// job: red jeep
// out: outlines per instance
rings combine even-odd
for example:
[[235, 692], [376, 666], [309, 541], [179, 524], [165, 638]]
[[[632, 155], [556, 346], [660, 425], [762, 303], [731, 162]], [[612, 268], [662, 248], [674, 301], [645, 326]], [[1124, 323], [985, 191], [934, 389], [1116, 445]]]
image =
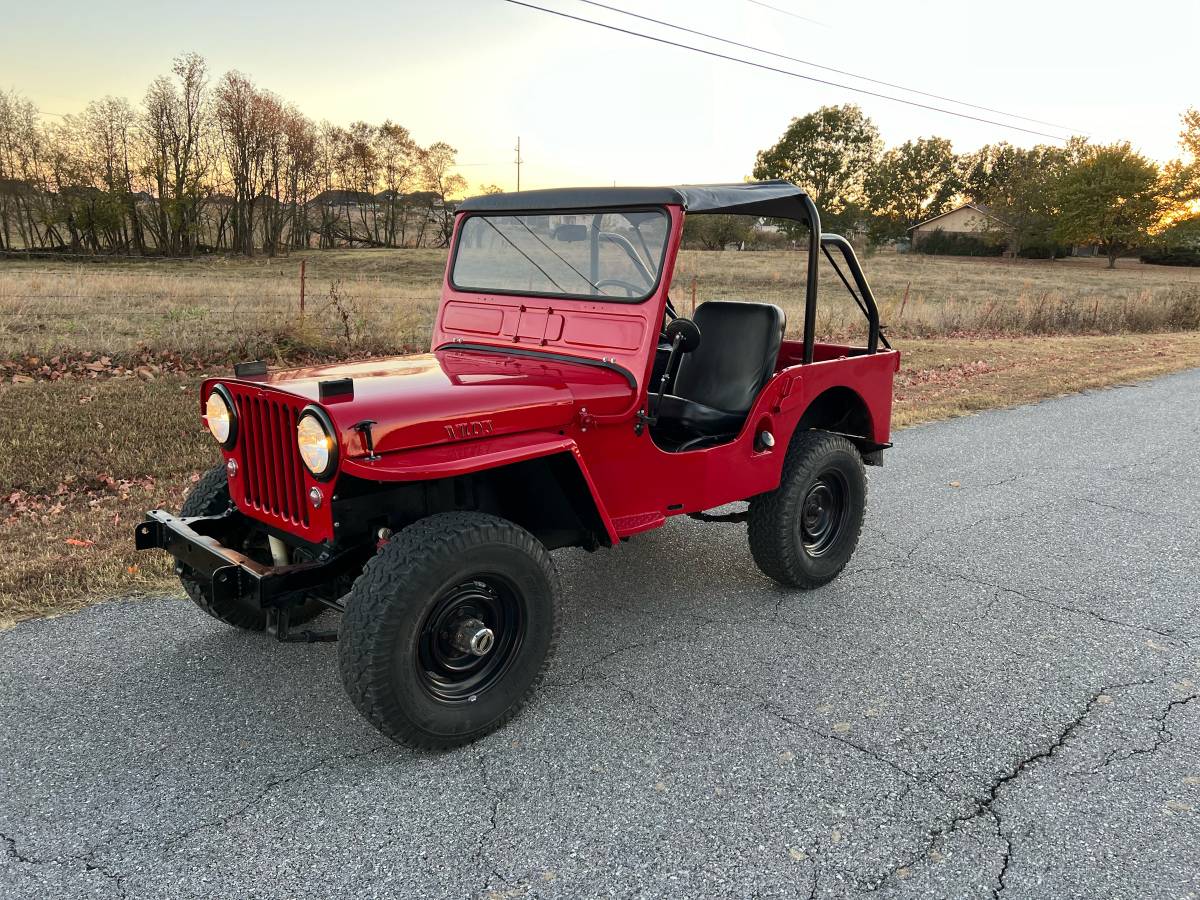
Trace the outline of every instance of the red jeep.
[[[262, 363], [247, 363], [201, 387], [202, 419], [223, 450], [224, 463], [203, 476], [176, 517], [157, 509], [135, 528], [137, 547], [167, 549], [188, 595], [212, 616], [237, 627], [272, 631], [280, 640], [337, 640], [344, 686], [360, 712], [387, 736], [421, 747], [446, 747], [473, 740], [499, 727], [519, 710], [548, 666], [559, 627], [559, 583], [549, 551], [563, 547], [610, 548], [677, 515], [748, 523], [749, 550], [762, 572], [789, 588], [815, 588], [838, 576], [857, 544], [867, 499], [864, 465], [878, 465], [889, 440], [892, 382], [900, 360], [881, 333], [876, 304], [849, 243], [820, 229], [819, 214], [807, 194], [784, 182], [714, 186], [561, 189], [479, 197], [461, 204], [429, 354], [269, 373]], [[784, 312], [772, 304], [714, 301], [697, 306], [692, 320], [680, 317], [668, 294], [686, 216], [719, 213], [795, 220], [809, 227], [803, 339], [788, 340]], [[824, 253], [868, 320], [865, 347], [815, 343], [818, 263]], [[328, 608], [344, 614], [336, 634], [290, 630]], [[721, 515], [704, 512], [745, 499], [748, 510]]]

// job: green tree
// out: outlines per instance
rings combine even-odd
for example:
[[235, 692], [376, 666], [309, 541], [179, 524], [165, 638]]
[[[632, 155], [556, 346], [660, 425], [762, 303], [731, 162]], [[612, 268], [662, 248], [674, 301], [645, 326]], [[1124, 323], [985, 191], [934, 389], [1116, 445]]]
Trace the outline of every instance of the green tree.
[[985, 206], [994, 217], [996, 230], [1003, 231], [1013, 250], [1054, 244], [1053, 234], [1057, 215], [1055, 185], [1083, 145], [1077, 145], [1075, 149], [1043, 145], [1023, 149], [1001, 142], [996, 145], [986, 145], [975, 152], [960, 158], [962, 193], [969, 201]]
[[1149, 231], [1157, 222], [1166, 205], [1158, 165], [1133, 150], [1127, 142], [1104, 146], [1093, 146], [1061, 176], [1056, 187], [1058, 213], [1055, 232], [1060, 239], [1072, 243], [1098, 243], [1107, 255], [1109, 268], [1114, 268], [1119, 256], [1146, 241]]
[[958, 163], [949, 139], [934, 137], [909, 141], [886, 152], [868, 176], [864, 185], [871, 216], [871, 236], [874, 241], [903, 237], [908, 227], [946, 211], [961, 188]]
[[753, 235], [753, 221], [750, 217], [735, 215], [713, 214], [689, 215], [685, 220], [683, 240], [687, 246], [698, 246], [707, 250], [724, 250], [727, 244], [750, 240]]
[[857, 105], [840, 106], [825, 106], [802, 117], [794, 118], [775, 145], [758, 153], [753, 171], [755, 179], [784, 179], [805, 189], [818, 207], [826, 230], [847, 230], [854, 227], [861, 215], [864, 182], [882, 150], [883, 145], [877, 128]]
[[1193, 205], [1200, 201], [1200, 110], [1192, 108], [1186, 111], [1181, 117], [1183, 128], [1180, 134], [1180, 145], [1183, 152], [1183, 158], [1171, 161], [1165, 168], [1164, 174], [1176, 207], [1171, 218], [1175, 220], [1192, 216]]

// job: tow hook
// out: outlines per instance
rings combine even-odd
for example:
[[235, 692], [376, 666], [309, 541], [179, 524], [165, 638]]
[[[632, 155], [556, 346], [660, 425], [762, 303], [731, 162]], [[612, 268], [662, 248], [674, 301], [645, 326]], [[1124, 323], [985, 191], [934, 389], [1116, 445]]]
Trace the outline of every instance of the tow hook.
[[586, 431], [594, 424], [595, 420], [593, 416], [588, 411], [586, 407], [582, 407], [579, 412], [579, 417], [580, 427], [582, 431]]

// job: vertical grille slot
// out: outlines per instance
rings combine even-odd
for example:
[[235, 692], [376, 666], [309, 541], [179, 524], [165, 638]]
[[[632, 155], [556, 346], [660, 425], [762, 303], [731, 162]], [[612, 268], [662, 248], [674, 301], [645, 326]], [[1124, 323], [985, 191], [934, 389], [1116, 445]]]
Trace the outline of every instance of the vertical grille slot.
[[305, 487], [305, 479], [295, 439], [298, 410], [285, 400], [267, 395], [253, 395], [236, 392], [234, 397], [239, 419], [239, 448], [242, 456], [244, 501], [251, 508], [269, 517], [307, 528], [310, 520]]

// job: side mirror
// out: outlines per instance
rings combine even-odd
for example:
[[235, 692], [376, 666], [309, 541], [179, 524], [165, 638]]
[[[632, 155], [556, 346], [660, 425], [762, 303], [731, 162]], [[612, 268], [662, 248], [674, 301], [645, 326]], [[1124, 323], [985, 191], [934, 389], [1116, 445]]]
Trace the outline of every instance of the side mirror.
[[682, 353], [691, 353], [701, 345], [701, 333], [697, 325], [692, 320], [680, 317], [672, 320], [665, 329], [665, 334], [673, 349], [677, 346]]
[[555, 229], [553, 235], [554, 240], [560, 242], [579, 242], [588, 240], [588, 230], [586, 225], [582, 224], [560, 224]]

